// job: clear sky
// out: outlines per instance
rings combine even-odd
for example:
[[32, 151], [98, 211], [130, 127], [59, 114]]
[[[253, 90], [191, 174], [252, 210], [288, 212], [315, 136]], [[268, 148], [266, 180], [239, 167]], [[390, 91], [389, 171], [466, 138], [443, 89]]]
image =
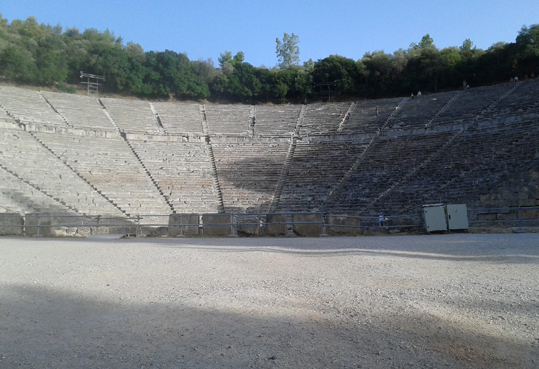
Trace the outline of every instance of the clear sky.
[[35, 16], [38, 22], [77, 28], [81, 31], [87, 28], [95, 28], [101, 31], [108, 29], [124, 39], [124, 44], [130, 41], [141, 45], [145, 51], [159, 51], [170, 50], [186, 53], [191, 60], [212, 58], [216, 64], [219, 54], [227, 50], [234, 54], [238, 51], [245, 52], [245, 60], [255, 66], [274, 67], [277, 62], [275, 51], [275, 38], [282, 38], [284, 33], [299, 35], [300, 58], [302, 62], [311, 58], [315, 61], [336, 54], [358, 60], [368, 51], [383, 50], [390, 54], [401, 48], [407, 49], [412, 42], [418, 42], [429, 32], [437, 47], [459, 46], [469, 37], [478, 48], [486, 49], [498, 41], [514, 42], [521, 27], [539, 23], [539, 2], [535, 0], [454, 0], [450, 1], [430, 0], [368, 0], [315, 0], [305, 1], [283, 0], [260, 1], [204, 0], [157, 0], [153, 1], [131, 0], [1, 0], [0, 13], [10, 21]]

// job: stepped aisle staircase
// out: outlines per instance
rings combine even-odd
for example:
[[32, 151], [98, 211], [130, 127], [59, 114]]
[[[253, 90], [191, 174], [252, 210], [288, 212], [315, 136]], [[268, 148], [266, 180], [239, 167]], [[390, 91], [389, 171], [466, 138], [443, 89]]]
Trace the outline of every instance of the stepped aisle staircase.
[[160, 199], [164, 202], [165, 207], [157, 203], [155, 204], [156, 208], [153, 212], [150, 209], [150, 213], [145, 215], [158, 214], [164, 215], [162, 213], [165, 209], [173, 213], [177, 212], [170, 201], [159, 186], [157, 182], [139, 155], [136, 151], [124, 132], [120, 130], [119, 126], [115, 120], [101, 100], [99, 100], [103, 107], [103, 111], [112, 124], [118, 131], [123, 140], [138, 163], [142, 167], [145, 174], [155, 189], [159, 194]]
[[216, 164], [210, 137], [207, 119], [205, 106], [200, 104], [200, 113], [202, 118], [202, 122], [203, 132], [205, 135], [205, 141], [207, 149], [208, 156], [210, 160], [212, 171], [212, 176], [216, 195], [216, 199], [217, 207], [219, 213], [224, 213], [225, 211], [222, 192], [218, 176]]
[[291, 136], [290, 143], [288, 151], [283, 168], [272, 199], [270, 207], [268, 212], [271, 213], [275, 212], [279, 203], [283, 190], [287, 177], [289, 173], [292, 160], [296, 146], [299, 135], [300, 128], [301, 128], [306, 111], [306, 107], [307, 106], [303, 105], [298, 118], [296, 122], [296, 126]]

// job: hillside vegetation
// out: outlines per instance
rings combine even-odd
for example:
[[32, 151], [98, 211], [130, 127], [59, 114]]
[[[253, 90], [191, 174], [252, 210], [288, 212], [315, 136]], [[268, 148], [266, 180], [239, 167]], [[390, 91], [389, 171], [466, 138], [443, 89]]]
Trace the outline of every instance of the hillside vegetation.
[[80, 71], [106, 76], [105, 92], [155, 99], [202, 100], [254, 103], [262, 102], [306, 101], [319, 98], [320, 89], [329, 88], [332, 94], [347, 98], [372, 98], [404, 96], [416, 91], [433, 92], [461, 87], [464, 80], [472, 86], [495, 84], [516, 76], [523, 78], [539, 71], [539, 25], [524, 27], [518, 33], [515, 42], [494, 44], [486, 50], [477, 49], [469, 38], [459, 46], [438, 49], [428, 33], [419, 42], [389, 54], [382, 51], [367, 52], [361, 59], [355, 60], [335, 54], [316, 61], [284, 63], [274, 68], [256, 67], [246, 62], [242, 51], [233, 56], [228, 50], [222, 53], [216, 66], [212, 60], [190, 60], [186, 54], [168, 50], [162, 52], [146, 51], [138, 44], [124, 41], [108, 30], [87, 29], [82, 32], [75, 28], [39, 24], [35, 17], [10, 22], [0, 16], [0, 75], [9, 82], [35, 86], [48, 86], [61, 91], [74, 92], [72, 85], [80, 85]]

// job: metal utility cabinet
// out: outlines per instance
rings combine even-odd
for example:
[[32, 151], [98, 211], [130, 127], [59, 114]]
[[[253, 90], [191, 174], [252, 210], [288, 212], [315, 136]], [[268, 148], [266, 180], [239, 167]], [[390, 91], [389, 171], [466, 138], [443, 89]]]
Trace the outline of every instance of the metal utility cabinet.
[[433, 204], [429, 205], [423, 205], [423, 212], [426, 230], [428, 233], [437, 231], [466, 230], [468, 229], [467, 205], [463, 204], [446, 205], [440, 204]]
[[469, 227], [467, 213], [467, 206], [464, 204], [456, 204], [452, 205], [446, 205], [446, 209], [447, 221], [449, 230], [467, 230]]
[[423, 213], [425, 222], [426, 232], [447, 231], [447, 223], [445, 214], [445, 210], [443, 204], [434, 204], [430, 205], [423, 205]]

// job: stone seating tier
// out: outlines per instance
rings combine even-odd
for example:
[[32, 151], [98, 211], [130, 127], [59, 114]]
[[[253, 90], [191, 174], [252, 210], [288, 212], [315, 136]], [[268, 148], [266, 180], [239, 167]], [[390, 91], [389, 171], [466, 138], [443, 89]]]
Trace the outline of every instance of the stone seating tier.
[[196, 133], [203, 133], [202, 120], [199, 104], [176, 103], [166, 102], [155, 102], [154, 105], [165, 131], [171, 134], [187, 133], [191, 132]]
[[275, 143], [264, 143], [255, 141], [236, 144], [212, 144], [225, 211], [236, 212], [261, 212], [268, 211], [285, 162], [289, 147], [289, 142]]
[[278, 136], [289, 136], [294, 132], [301, 110], [301, 105], [289, 105], [267, 106], [262, 105], [256, 107], [254, 133], [255, 135]]
[[287, 178], [277, 207], [277, 211], [302, 211], [321, 210], [327, 197], [363, 153], [369, 141], [324, 141], [313, 144], [309, 144], [298, 141], [294, 153]]
[[154, 141], [153, 142], [132, 140], [131, 145], [151, 173], [157, 184], [176, 212], [180, 213], [203, 212], [213, 213], [217, 211], [217, 200], [214, 185], [211, 165], [205, 143], [165, 142]]
[[519, 82], [514, 91], [510, 94], [492, 109], [487, 116], [489, 118], [494, 118], [520, 115], [527, 114], [539, 114], [539, 99], [536, 97], [539, 90], [539, 79], [535, 79], [533, 80]]
[[82, 179], [70, 170], [64, 163], [59, 160], [28, 133], [24, 131], [3, 129], [0, 133], [0, 164], [14, 173], [22, 180], [54, 198], [64, 202], [66, 206], [82, 214], [98, 214], [102, 213], [122, 215], [120, 211], [113, 206]]
[[464, 133], [438, 158], [427, 166], [424, 171], [402, 186], [399, 191], [403, 208], [407, 198], [415, 198], [424, 203], [435, 202], [442, 198], [446, 201], [465, 201], [475, 193], [490, 187], [514, 173], [524, 170], [531, 165], [539, 154], [539, 149], [537, 145], [539, 141], [539, 129], [535, 121], [529, 121], [516, 124], [505, 124], [492, 129]]
[[38, 92], [26, 89], [7, 86], [0, 86], [0, 105], [10, 113], [15, 118], [20, 120], [21, 122], [62, 126], [67, 126], [64, 120], [52, 109]]
[[[64, 130], [68, 123], [76, 127], [87, 113], [77, 112], [77, 100], [82, 110], [97, 111], [91, 100], [79, 96], [42, 93], [10, 87], [0, 87], [0, 122], [5, 121], [0, 130], [0, 164], [5, 178], [2, 196], [14, 196], [5, 203], [22, 210], [60, 206], [81, 214], [170, 213], [170, 203], [176, 212], [216, 212], [223, 204], [226, 211], [267, 211], [270, 204], [278, 204], [277, 211], [314, 211], [322, 208], [338, 212], [388, 213], [405, 212], [426, 202], [464, 201], [537, 161], [539, 136], [537, 123], [539, 80], [518, 83], [470, 89], [466, 92], [424, 95], [420, 99], [410, 100], [395, 109], [404, 99], [391, 99], [345, 103], [307, 105], [293, 155], [287, 160], [291, 134], [298, 120], [301, 106], [269, 106], [207, 105], [201, 108], [206, 112], [209, 142], [161, 141], [163, 135], [181, 133], [198, 116], [202, 127], [203, 117], [197, 104], [173, 104], [114, 99], [102, 99], [107, 111], [121, 130], [138, 134], [127, 137], [137, 156], [124, 140], [101, 135], [85, 136], [83, 130]], [[372, 136], [387, 122], [385, 130], [364, 154]], [[476, 122], [460, 134], [453, 124]], [[430, 121], [434, 131], [414, 130]], [[30, 126], [14, 125], [12, 116]], [[457, 95], [447, 109], [440, 111], [451, 98]], [[236, 135], [254, 134], [257, 140]], [[379, 106], [379, 117], [374, 117], [374, 106]], [[144, 142], [144, 134], [156, 134]], [[165, 123], [160, 128], [156, 115]], [[345, 121], [340, 115], [351, 112]], [[437, 127], [449, 130], [435, 133]], [[391, 135], [391, 129], [403, 136]], [[286, 163], [290, 164], [289, 170], [283, 171]], [[272, 197], [281, 190], [279, 199]]]
[[374, 144], [362, 159], [360, 164], [327, 205], [329, 209], [337, 209], [343, 212], [351, 212], [358, 209], [365, 209], [378, 197], [393, 186], [401, 181], [403, 177], [417, 169], [425, 161], [438, 151], [450, 138], [454, 136], [456, 132], [446, 132], [437, 134], [399, 137], [395, 138], [384, 138]]
[[439, 115], [436, 120], [436, 124], [461, 123], [471, 123], [493, 103], [505, 93], [509, 91], [514, 86], [507, 84], [501, 84], [501, 85], [473, 88], [463, 93], [458, 97], [456, 102], [448, 109]]
[[307, 105], [307, 106], [304, 118], [300, 128], [300, 135], [335, 134], [344, 118], [352, 103], [346, 102], [348, 103], [320, 103]]
[[41, 141], [60, 158], [72, 167], [86, 180], [127, 213], [131, 215], [140, 214], [166, 214], [170, 210], [149, 177], [124, 140], [112, 139], [106, 139], [88, 136], [60, 135], [44, 133], [35, 133], [36, 137]]
[[0, 212], [7, 212], [23, 214], [32, 213], [74, 213], [74, 211], [63, 204], [46, 195], [41, 191], [38, 190], [0, 167]]
[[426, 95], [411, 99], [398, 110], [393, 116], [387, 128], [390, 129], [406, 129], [421, 128], [430, 123], [431, 121], [442, 108], [455, 96], [455, 92], [448, 92], [446, 93], [442, 93]]
[[153, 134], [160, 134], [161, 130], [149, 103], [145, 101], [119, 99], [111, 98], [102, 98], [101, 100], [104, 105], [118, 126], [120, 130], [127, 132], [141, 132]]
[[103, 107], [99, 103], [97, 99], [93, 97], [47, 92], [42, 92], [52, 106], [66, 119], [68, 123], [74, 127], [92, 128], [104, 130], [114, 130], [115, 128], [107, 118], [103, 111]]
[[[349, 134], [365, 134], [378, 132], [385, 123], [391, 114], [393, 114], [403, 99], [386, 99], [361, 101], [357, 102], [352, 112], [341, 128], [340, 133]], [[379, 113], [376, 117], [376, 109], [377, 105]]]
[[250, 132], [251, 116], [251, 107], [243, 105], [222, 105], [210, 104], [205, 106], [206, 117], [209, 133], [212, 134], [224, 133], [229, 134], [247, 134]]

